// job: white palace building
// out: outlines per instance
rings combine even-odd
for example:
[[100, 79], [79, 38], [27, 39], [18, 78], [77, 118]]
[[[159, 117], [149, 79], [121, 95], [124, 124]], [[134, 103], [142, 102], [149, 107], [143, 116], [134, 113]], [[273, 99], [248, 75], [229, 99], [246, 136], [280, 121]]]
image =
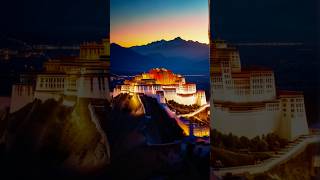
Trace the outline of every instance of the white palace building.
[[108, 80], [108, 76], [110, 63], [110, 55], [109, 40], [105, 39], [99, 43], [94, 42], [92, 43], [85, 43], [80, 46], [80, 57], [72, 57], [56, 59], [51, 59], [44, 63], [44, 71], [31, 74], [25, 74], [21, 75], [19, 83], [13, 85], [12, 91], [10, 112], [12, 113], [20, 109], [35, 99], [39, 99], [43, 101], [52, 98], [57, 100], [63, 97], [83, 98], [100, 99], [110, 99]]
[[200, 106], [207, 104], [205, 91], [197, 90], [195, 83], [187, 83], [184, 77], [178, 74], [175, 74], [171, 71], [164, 68], [153, 68], [148, 73], [144, 73], [140, 75], [137, 75], [130, 80], [125, 80], [123, 84], [116, 87], [113, 91], [113, 97], [115, 97], [121, 93], [139, 93], [147, 95], [151, 95], [155, 96], [161, 100], [158, 100], [164, 104], [166, 99], [167, 101], [172, 100], [180, 104], [187, 105], [191, 105], [196, 104]]
[[231, 133], [238, 136], [245, 136], [249, 138], [265, 135], [270, 133], [274, 133], [285, 139], [293, 140], [299, 136], [304, 135], [309, 133], [305, 109], [303, 93], [292, 91], [282, 91], [276, 90], [274, 74], [272, 70], [261, 68], [255, 68], [247, 69], [241, 67], [239, 52], [236, 47], [232, 47], [223, 41], [218, 40], [211, 43], [210, 67], [211, 75], [211, 127], [225, 134]]

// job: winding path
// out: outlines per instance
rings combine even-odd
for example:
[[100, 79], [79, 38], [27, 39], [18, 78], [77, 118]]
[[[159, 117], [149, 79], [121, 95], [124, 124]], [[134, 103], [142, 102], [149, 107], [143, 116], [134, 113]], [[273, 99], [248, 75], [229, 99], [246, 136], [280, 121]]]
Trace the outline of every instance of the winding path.
[[178, 117], [191, 117], [199, 113], [204, 110], [208, 107], [210, 107], [210, 104], [207, 104], [200, 107], [200, 108], [193, 112], [186, 114], [182, 114], [176, 116]]
[[102, 137], [102, 141], [106, 149], [108, 158], [110, 158], [110, 149], [109, 142], [105, 133], [100, 124], [100, 123], [99, 119], [96, 114], [95, 107], [98, 108], [104, 108], [104, 106], [96, 106], [94, 107], [90, 102], [88, 106], [88, 108], [90, 113], [91, 119], [91, 121], [94, 123], [97, 130]]
[[305, 148], [310, 144], [315, 143], [319, 143], [320, 141], [320, 134], [309, 134], [311, 135], [306, 135], [300, 136], [297, 140], [290, 144], [284, 149], [280, 151], [277, 155], [272, 155], [274, 156], [260, 163], [255, 165], [240, 166], [225, 168], [221, 168], [217, 169], [211, 168], [211, 173], [212, 177], [216, 176], [221, 177], [229, 173], [237, 175], [235, 174], [243, 174], [245, 173], [256, 174], [265, 172], [271, 169], [277, 165], [284, 163], [291, 159], [293, 157], [304, 151]]

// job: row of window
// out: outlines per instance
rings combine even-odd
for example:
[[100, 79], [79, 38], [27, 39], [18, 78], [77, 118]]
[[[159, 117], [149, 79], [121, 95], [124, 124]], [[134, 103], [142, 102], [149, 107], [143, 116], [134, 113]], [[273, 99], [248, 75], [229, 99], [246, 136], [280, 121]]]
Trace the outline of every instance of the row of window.
[[259, 72], [261, 73], [254, 73], [250, 76], [253, 77], [268, 77], [272, 76], [272, 73], [265, 73]]
[[284, 103], [289, 101], [289, 99], [291, 103], [296, 102], [304, 102], [304, 99], [302, 98], [289, 98], [291, 99], [287, 98], [283, 98], [281, 101]]
[[247, 80], [234, 80], [234, 84], [237, 85], [248, 85], [249, 83], [249, 81]]
[[236, 90], [235, 93], [237, 95], [249, 95], [250, 93], [250, 91], [248, 90], [244, 90], [238, 89], [240, 90]]
[[213, 89], [223, 89], [223, 85], [213, 85]]
[[17, 86], [15, 90], [18, 96], [22, 96], [26, 94], [29, 96], [32, 95], [33, 89], [32, 91], [32, 87], [29, 87]]
[[213, 77], [213, 82], [222, 82], [222, 78], [220, 77], [215, 77], [214, 79]]
[[[299, 117], [303, 117], [304, 116], [303, 113], [299, 113], [299, 114], [294, 115], [296, 114], [291, 114], [290, 117], [293, 118], [296, 116]], [[283, 117], [287, 117], [287, 114], [285, 113], [283, 113]]]
[[252, 81], [253, 84], [260, 84], [264, 83], [264, 82], [273, 84], [273, 79], [269, 78], [263, 79], [265, 78], [253, 78]]
[[268, 110], [271, 111], [279, 111], [279, 104], [268, 104]]
[[40, 78], [40, 82], [42, 83], [47, 82], [59, 82], [57, 83], [61, 82], [64, 82], [64, 78], [60, 77], [54, 77], [52, 78]]
[[[299, 107], [301, 108], [298, 108], [294, 109], [296, 108], [291, 108], [290, 111], [291, 113], [298, 112], [304, 112], [304, 107]], [[285, 108], [283, 108], [283, 112], [287, 112], [287, 109]]]
[[39, 88], [60, 88], [58, 89], [63, 88], [64, 88], [64, 83], [56, 83], [52, 82], [46, 83], [47, 82], [43, 83], [41, 82], [39, 86], [41, 87]]
[[264, 94], [264, 90], [258, 89], [260, 90], [253, 90], [253, 94]]
[[137, 90], [139, 91], [150, 90], [161, 90], [161, 87], [159, 86], [137, 86]]

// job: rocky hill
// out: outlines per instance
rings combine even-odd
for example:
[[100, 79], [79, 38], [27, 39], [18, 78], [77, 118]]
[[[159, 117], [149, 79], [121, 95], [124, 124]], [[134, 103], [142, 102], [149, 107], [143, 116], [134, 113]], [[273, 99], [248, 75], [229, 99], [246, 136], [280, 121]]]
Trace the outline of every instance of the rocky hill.
[[53, 175], [55, 176], [76, 175], [88, 175], [97, 173], [100, 169], [104, 168], [108, 164], [110, 159], [109, 155], [108, 142], [104, 141], [101, 133], [99, 133], [95, 125], [92, 121], [88, 107], [89, 101], [85, 99], [80, 99], [75, 105], [71, 107], [63, 104], [63, 100], [58, 101], [50, 100], [43, 102], [36, 100], [8, 117], [4, 135], [3, 153], [1, 167], [7, 170], [6, 172], [10, 174], [16, 171], [21, 173], [13, 175], [36, 176], [45, 177]]

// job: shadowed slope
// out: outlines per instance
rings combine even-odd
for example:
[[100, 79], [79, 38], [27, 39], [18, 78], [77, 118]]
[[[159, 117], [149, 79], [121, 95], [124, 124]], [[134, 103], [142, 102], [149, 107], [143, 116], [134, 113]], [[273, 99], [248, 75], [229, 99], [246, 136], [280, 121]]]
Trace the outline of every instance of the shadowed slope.
[[107, 165], [109, 159], [108, 155], [107, 142], [102, 141], [102, 137], [97, 130], [94, 124], [91, 120], [90, 114], [88, 108], [89, 100], [80, 99], [74, 107], [67, 107], [63, 105], [61, 101], [48, 100], [43, 103], [37, 100], [29, 104], [19, 111], [13, 114], [9, 118], [6, 133], [6, 151], [8, 155], [6, 159], [10, 164], [7, 168], [11, 171], [17, 170], [27, 176], [46, 176], [50, 174], [56, 176], [69, 174], [70, 175], [89, 174], [93, 173]]

